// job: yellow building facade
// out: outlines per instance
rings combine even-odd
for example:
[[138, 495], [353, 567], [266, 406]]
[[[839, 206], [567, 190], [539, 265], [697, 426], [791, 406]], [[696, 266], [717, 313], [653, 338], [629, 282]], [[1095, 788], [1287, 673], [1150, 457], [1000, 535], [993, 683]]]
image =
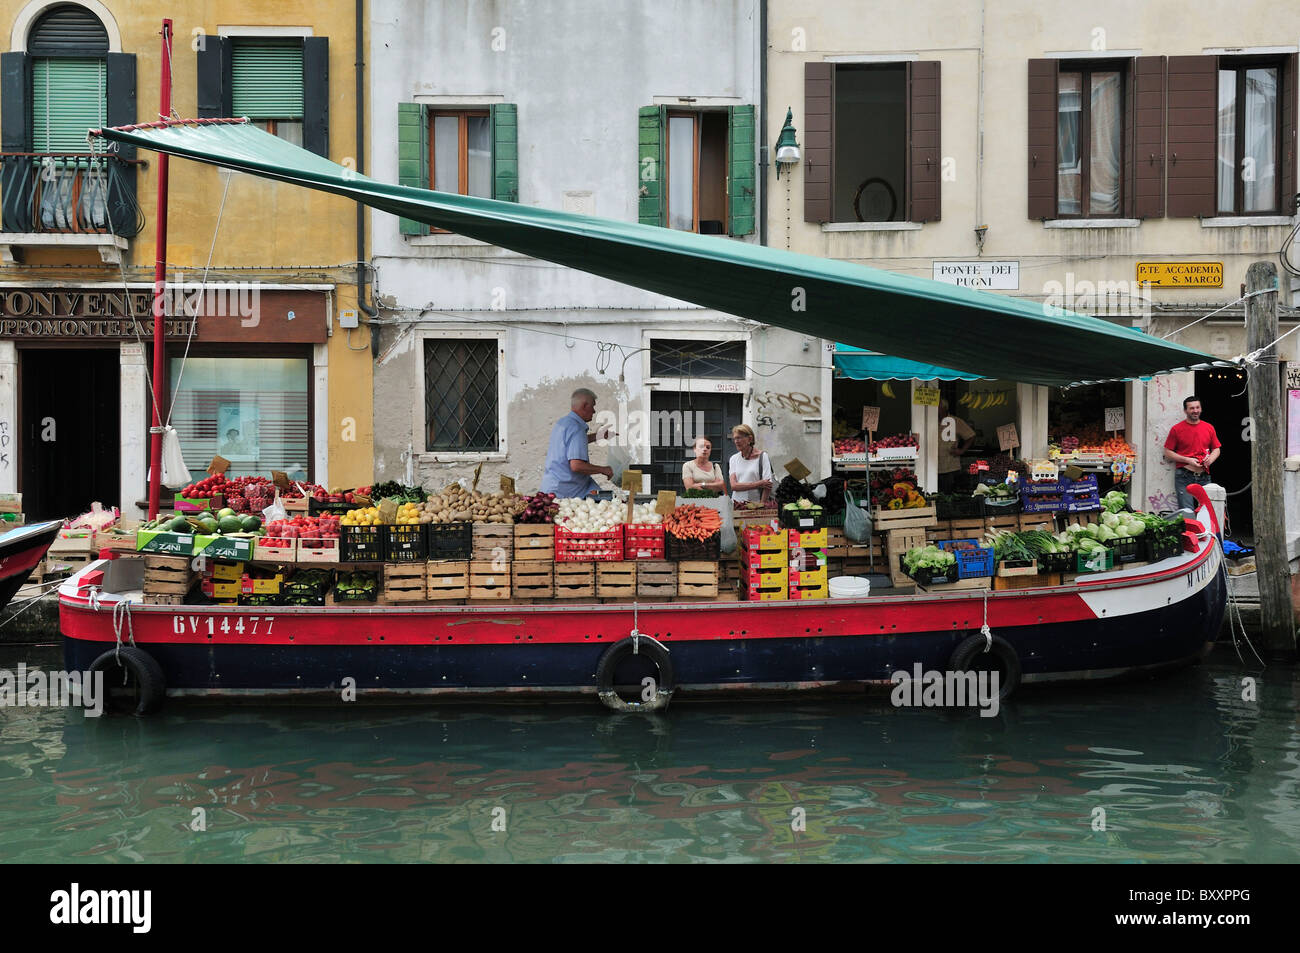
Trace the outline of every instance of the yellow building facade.
[[[158, 154], [132, 154], [86, 142], [86, 128], [155, 121], [159, 118], [163, 19], [172, 16], [172, 118], [247, 116], [263, 129], [345, 165], [364, 170], [358, 138], [356, 5], [250, 0], [169, 5], [134, 0], [0, 1], [0, 384], [0, 492], [21, 491], [29, 520], [76, 513], [95, 499], [135, 516], [146, 493], [152, 352], [151, 302], [156, 255]], [[188, 469], [198, 480], [215, 454], [231, 461], [231, 475], [285, 473], [329, 486], [365, 485], [372, 476], [372, 357], [368, 326], [364, 235], [355, 205], [338, 197], [172, 158], [167, 209], [167, 351], [158, 409], [177, 431]]]

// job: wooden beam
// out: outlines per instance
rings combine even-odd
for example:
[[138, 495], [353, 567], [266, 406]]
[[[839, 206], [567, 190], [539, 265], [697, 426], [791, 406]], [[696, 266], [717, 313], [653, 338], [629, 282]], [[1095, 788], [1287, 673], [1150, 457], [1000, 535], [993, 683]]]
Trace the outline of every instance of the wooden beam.
[[1272, 658], [1296, 658], [1296, 623], [1291, 597], [1291, 579], [1286, 549], [1283, 480], [1283, 446], [1286, 435], [1282, 398], [1282, 369], [1278, 364], [1276, 341], [1278, 334], [1277, 299], [1278, 279], [1276, 265], [1270, 261], [1256, 261], [1247, 270], [1246, 332], [1248, 352], [1260, 351], [1257, 364], [1248, 369], [1248, 396], [1253, 438], [1251, 453], [1253, 520], [1264, 649]]

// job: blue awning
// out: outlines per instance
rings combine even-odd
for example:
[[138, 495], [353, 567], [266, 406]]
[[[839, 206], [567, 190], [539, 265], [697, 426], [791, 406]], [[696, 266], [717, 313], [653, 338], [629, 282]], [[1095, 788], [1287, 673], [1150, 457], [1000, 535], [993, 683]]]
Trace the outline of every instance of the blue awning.
[[947, 381], [958, 380], [976, 380], [985, 379], [979, 375], [958, 371], [881, 354], [838, 343], [834, 355], [834, 366], [843, 376], [857, 380], [929, 380], [938, 379]]

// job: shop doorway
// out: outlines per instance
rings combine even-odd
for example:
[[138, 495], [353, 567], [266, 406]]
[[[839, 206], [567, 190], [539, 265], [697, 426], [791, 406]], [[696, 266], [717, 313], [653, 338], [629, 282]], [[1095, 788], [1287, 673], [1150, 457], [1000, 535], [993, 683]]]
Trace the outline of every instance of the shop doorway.
[[1227, 495], [1227, 517], [1233, 538], [1239, 541], [1253, 537], [1251, 479], [1251, 443], [1246, 439], [1249, 410], [1245, 373], [1227, 368], [1196, 372], [1195, 393], [1201, 400], [1203, 418], [1214, 426], [1222, 447], [1220, 456], [1211, 469], [1213, 479], [1225, 488]]
[[729, 480], [728, 461], [736, 449], [729, 439], [732, 427], [743, 423], [743, 399], [741, 395], [656, 390], [651, 393], [651, 490], [682, 490], [682, 466], [693, 454], [691, 447], [695, 438], [702, 435], [708, 437], [712, 445], [711, 460], [719, 464]]
[[88, 511], [90, 503], [97, 500], [107, 507], [120, 506], [120, 358], [118, 349], [86, 349], [82, 350], [30, 348], [20, 350], [20, 472], [24, 511], [28, 522], [72, 516]]

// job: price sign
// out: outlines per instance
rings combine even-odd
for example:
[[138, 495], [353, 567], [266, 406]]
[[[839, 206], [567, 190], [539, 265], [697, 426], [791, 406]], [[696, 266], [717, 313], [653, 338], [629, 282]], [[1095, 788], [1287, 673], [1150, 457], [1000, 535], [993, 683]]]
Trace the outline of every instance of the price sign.
[[483, 462], [480, 462], [475, 469], [472, 482], [471, 492], [476, 492], [481, 475], [483, 466]]
[[862, 430], [873, 433], [878, 429], [880, 408], [876, 406], [864, 406], [862, 412]]
[[515, 492], [515, 484], [513, 478], [501, 474], [499, 481], [500, 492], [503, 494], [513, 495]]
[[640, 491], [642, 484], [642, 471], [632, 469], [628, 469], [623, 471], [620, 484], [622, 489], [634, 494]]
[[675, 508], [677, 504], [677, 497], [675, 491], [667, 490], [658, 491], [656, 502], [655, 511], [662, 516], [668, 516]]
[[1013, 423], [997, 427], [997, 434], [1001, 451], [1006, 451], [1020, 447], [1016, 427]]
[[913, 404], [925, 406], [938, 406], [940, 402], [940, 392], [938, 388], [919, 386], [913, 387]]
[[230, 461], [218, 455], [212, 459], [207, 471], [211, 475], [224, 474], [230, 466]]
[[1105, 408], [1105, 424], [1104, 429], [1107, 431], [1115, 431], [1124, 430], [1126, 426], [1125, 421], [1125, 408], [1121, 406]]
[[275, 486], [280, 489], [286, 490], [290, 488], [291, 483], [286, 473], [276, 470], [272, 470], [272, 481]]
[[812, 472], [797, 458], [795, 458], [785, 464], [785, 469], [794, 479], [802, 481]]

